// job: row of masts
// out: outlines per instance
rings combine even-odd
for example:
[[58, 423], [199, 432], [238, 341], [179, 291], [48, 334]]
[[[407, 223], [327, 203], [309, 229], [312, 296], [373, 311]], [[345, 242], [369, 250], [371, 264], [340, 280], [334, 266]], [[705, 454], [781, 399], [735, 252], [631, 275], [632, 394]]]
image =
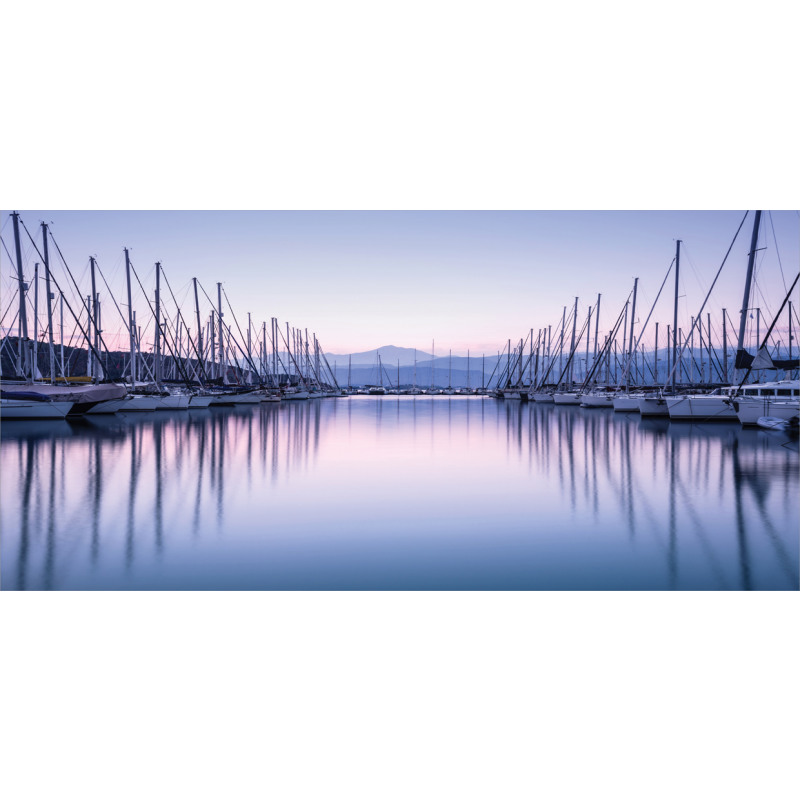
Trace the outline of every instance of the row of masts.
[[[336, 380], [315, 333], [285, 325], [285, 333], [276, 318], [255, 326], [248, 311], [246, 331], [242, 330], [219, 281], [214, 305], [197, 279], [192, 278], [194, 331], [176, 302], [168, 315], [163, 286], [166, 281], [161, 262], [155, 262], [155, 287], [149, 298], [132, 263], [129, 249], [124, 247], [126, 310], [122, 310], [109, 290], [110, 302], [116, 307], [125, 330], [127, 356], [124, 363], [109, 367], [109, 356], [120, 352], [109, 347], [103, 324], [103, 309], [98, 288], [98, 273], [105, 282], [94, 255], [89, 258], [91, 294], [78, 293], [77, 284], [62, 255], [65, 286], [59, 285], [51, 266], [49, 242], [54, 240], [46, 222], [41, 222], [41, 249], [30, 235], [16, 211], [12, 215], [16, 264], [18, 311], [8, 327], [4, 322], [12, 306], [7, 307], [2, 324], [8, 332], [16, 327], [17, 348], [13, 360], [17, 379], [56, 382], [79, 378], [96, 382], [115, 380], [162, 385], [168, 381], [197, 385], [248, 384], [277, 389], [282, 386], [299, 386], [307, 389], [336, 387]], [[24, 276], [20, 224], [41, 259], [33, 268], [33, 339], [29, 335], [28, 319], [29, 285]], [[150, 348], [145, 345], [145, 333], [134, 305], [135, 281], [141, 289], [147, 303], [147, 318], [153, 326]], [[86, 375], [71, 375], [70, 356], [83, 347], [86, 352]], [[46, 327], [40, 331], [40, 264], [44, 267]], [[67, 275], [80, 299], [73, 307], [66, 292]], [[200, 312], [200, 292], [208, 299], [212, 307], [205, 320]], [[65, 331], [65, 307], [75, 326], [68, 345]], [[40, 344], [44, 344], [49, 357], [46, 368], [40, 361]], [[2, 351], [12, 346], [9, 335], [0, 344]], [[231, 325], [225, 320], [224, 297], [231, 317]], [[58, 345], [53, 307], [58, 308]], [[71, 347], [77, 331], [78, 347]]]
[[[705, 310], [711, 292], [730, 252], [726, 256], [698, 313], [692, 318], [687, 332], [679, 324], [678, 309], [681, 250], [682, 240], [676, 240], [675, 256], [647, 317], [636, 337], [638, 278], [634, 279], [633, 287], [611, 329], [604, 333], [599, 330], [601, 294], [587, 312], [580, 329], [577, 296], [570, 312], [564, 305], [560, 324], [531, 331], [512, 348], [512, 341], [508, 339], [505, 362], [499, 361], [496, 388], [514, 391], [540, 391], [547, 387], [564, 391], [589, 388], [601, 384], [630, 390], [633, 386], [660, 386], [675, 393], [679, 385], [720, 386], [741, 378], [760, 379], [760, 370], [750, 368], [754, 358], [745, 349], [748, 318], [755, 312], [756, 350], [765, 351], [777, 317], [762, 342], [762, 309], [750, 307], [755, 258], [757, 252], [761, 212], [755, 211], [736, 347], [729, 353], [729, 330], [735, 330], [726, 307], [721, 310], [721, 334], [715, 347], [711, 313]], [[659, 341], [663, 329], [656, 321], [654, 341], [647, 350], [642, 344], [645, 331], [670, 273], [674, 268], [674, 299], [672, 324], [667, 324], [665, 340]], [[781, 353], [782, 341], [772, 342], [773, 352], [764, 360], [776, 369], [795, 370], [794, 330], [798, 315], [790, 299], [791, 290], [783, 303], [788, 309], [788, 354]], [[660, 345], [665, 355], [666, 368], [661, 370]]]

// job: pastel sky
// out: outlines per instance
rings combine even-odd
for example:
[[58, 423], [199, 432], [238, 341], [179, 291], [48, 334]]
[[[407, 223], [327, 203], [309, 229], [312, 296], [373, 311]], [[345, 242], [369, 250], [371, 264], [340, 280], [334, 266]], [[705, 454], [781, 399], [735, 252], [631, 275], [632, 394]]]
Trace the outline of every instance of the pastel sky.
[[[119, 303], [124, 299], [123, 245], [131, 248], [131, 258], [146, 287], [152, 287], [154, 261], [159, 260], [186, 314], [194, 310], [189, 290], [192, 276], [197, 278], [213, 298], [220, 280], [241, 322], [250, 311], [255, 325], [272, 316], [316, 332], [328, 353], [356, 352], [391, 344], [429, 351], [434, 338], [437, 354], [495, 352], [532, 329], [559, 323], [563, 307], [579, 297], [579, 320], [602, 292], [601, 329], [610, 327], [632, 287], [634, 277], [640, 277], [638, 319], [643, 323], [674, 255], [676, 238], [682, 238], [681, 318], [684, 326], [698, 309], [745, 211], [409, 211], [303, 211], [141, 212], [137, 211], [19, 211], [32, 234], [41, 220], [48, 222], [79, 283], [88, 290], [88, 257], [95, 255]], [[776, 311], [799, 266], [800, 217], [796, 211], [774, 211], [763, 216], [755, 306]], [[714, 318], [723, 306], [738, 321], [753, 215], [748, 216], [708, 309]], [[665, 326], [672, 321], [673, 288], [670, 281], [653, 317]], [[6, 298], [14, 265], [2, 249], [2, 290]], [[8, 213], [3, 213], [3, 242], [13, 254], [13, 235]], [[109, 329], [116, 312], [104, 301], [104, 328]], [[37, 258], [28, 241], [24, 258], [28, 272]]]

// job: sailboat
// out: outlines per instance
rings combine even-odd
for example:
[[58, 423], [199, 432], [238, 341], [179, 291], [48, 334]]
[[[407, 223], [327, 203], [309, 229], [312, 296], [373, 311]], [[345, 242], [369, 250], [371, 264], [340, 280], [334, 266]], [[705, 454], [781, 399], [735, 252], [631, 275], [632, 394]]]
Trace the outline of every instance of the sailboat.
[[378, 385], [373, 385], [368, 388], [368, 394], [373, 395], [385, 395], [386, 391], [383, 385], [382, 378], [382, 367], [380, 354], [378, 351], [377, 357]]
[[[97, 315], [98, 309], [95, 301], [93, 325], [94, 334], [89, 330], [85, 331], [81, 322], [69, 306], [79, 330], [86, 340], [89, 351], [94, 357], [97, 369], [94, 375], [83, 380], [56, 385], [52, 335], [53, 326], [51, 301], [55, 295], [50, 290], [51, 281], [61, 290], [50, 270], [48, 244], [49, 229], [46, 223], [41, 223], [43, 238], [43, 249], [40, 255], [44, 264], [47, 284], [47, 306], [51, 353], [50, 383], [43, 381], [36, 365], [36, 349], [39, 343], [35, 332], [33, 342], [28, 336], [28, 324], [26, 302], [27, 285], [24, 279], [18, 213], [11, 213], [14, 236], [19, 302], [17, 373], [21, 380], [11, 381], [3, 380], [0, 384], [0, 413], [4, 419], [57, 419], [85, 413], [102, 401], [116, 399], [125, 396], [125, 387], [112, 383], [102, 383], [102, 360], [97, 348], [100, 337]], [[35, 330], [38, 323], [38, 307], [35, 306]], [[38, 294], [38, 280], [34, 287]], [[92, 292], [96, 302], [97, 295]]]
[[[747, 373], [740, 384], [722, 387], [708, 394], [687, 394], [666, 398], [670, 420], [713, 421], [730, 421], [739, 420], [737, 410], [732, 401], [741, 394], [744, 383], [752, 368], [785, 369], [792, 369], [800, 365], [800, 360], [795, 359], [781, 360], [772, 359], [766, 351], [766, 342], [780, 314], [779, 310], [755, 357], [744, 350], [744, 341], [758, 239], [761, 216], [762, 211], [756, 211], [753, 225], [740, 321], [736, 358], [734, 365], [736, 369], [746, 369]], [[774, 388], [774, 384], [750, 384], [747, 389]], [[791, 289], [783, 303], [785, 304], [791, 293]], [[784, 389], [792, 391], [791, 384]], [[673, 382], [675, 369], [673, 365]]]

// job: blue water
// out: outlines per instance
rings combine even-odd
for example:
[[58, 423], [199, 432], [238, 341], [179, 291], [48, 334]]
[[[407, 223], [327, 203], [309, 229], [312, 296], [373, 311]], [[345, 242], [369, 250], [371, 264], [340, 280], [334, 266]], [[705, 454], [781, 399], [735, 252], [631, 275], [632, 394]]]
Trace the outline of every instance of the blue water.
[[3, 422], [0, 446], [0, 578], [5, 589], [798, 589], [799, 465], [797, 444], [779, 433], [742, 429], [737, 422], [695, 425], [616, 414], [612, 411], [468, 398], [384, 396], [342, 398], [201, 411], [118, 415], [67, 422]]

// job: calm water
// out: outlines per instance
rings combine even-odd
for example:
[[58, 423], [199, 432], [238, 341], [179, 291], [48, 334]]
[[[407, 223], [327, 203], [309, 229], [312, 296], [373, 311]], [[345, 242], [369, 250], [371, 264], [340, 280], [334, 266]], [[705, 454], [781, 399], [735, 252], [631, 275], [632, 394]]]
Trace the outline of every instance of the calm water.
[[75, 423], [4, 422], [0, 450], [2, 540], [0, 546], [2, 589], [798, 589], [799, 470], [797, 445], [778, 433], [744, 430], [737, 424], [691, 425], [595, 410], [469, 398], [354, 397], [230, 409], [101, 417]]

